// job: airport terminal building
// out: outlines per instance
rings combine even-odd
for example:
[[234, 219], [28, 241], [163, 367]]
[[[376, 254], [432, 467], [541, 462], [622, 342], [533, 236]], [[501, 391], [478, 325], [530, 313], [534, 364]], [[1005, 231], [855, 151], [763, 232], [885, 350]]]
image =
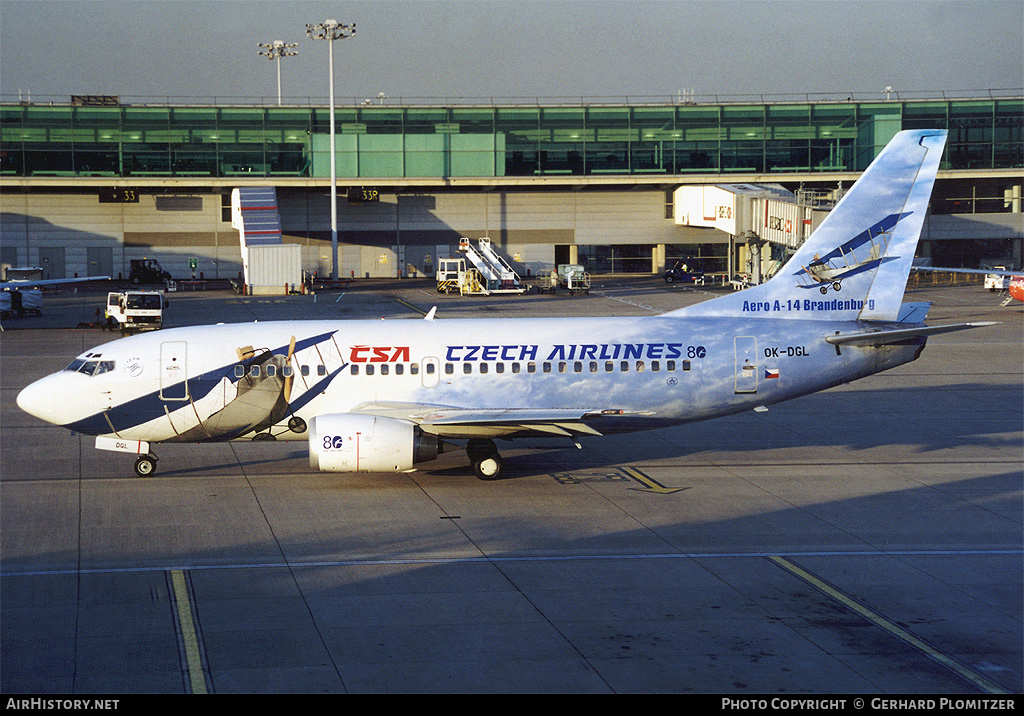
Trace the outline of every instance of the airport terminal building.
[[[787, 190], [799, 231], [808, 232], [900, 129], [947, 128], [949, 136], [918, 253], [937, 266], [1021, 266], [1024, 236], [1024, 89], [914, 98], [859, 98], [786, 100], [589, 103], [363, 104], [335, 109], [335, 156], [340, 278], [433, 275], [437, 259], [456, 255], [459, 237], [489, 237], [524, 276], [550, 270], [558, 263], [582, 263], [592, 273], [658, 273], [679, 257], [698, 261], [705, 271], [731, 276], [751, 269], [751, 244], [766, 240], [772, 250], [757, 254], [778, 264], [792, 247], [765, 236], [769, 221], [767, 210], [745, 225], [695, 221], [680, 209], [688, 188], [715, 186], [739, 195], [765, 197], [757, 192]], [[101, 274], [126, 277], [131, 259], [155, 258], [177, 278], [236, 279], [241, 272], [239, 233], [231, 224], [230, 195], [238, 187], [274, 187], [284, 241], [301, 245], [303, 269], [327, 277], [332, 271], [330, 110], [325, 106], [178, 103], [83, 95], [60, 102], [4, 101], [0, 105], [0, 262], [44, 267], [48, 279]]]

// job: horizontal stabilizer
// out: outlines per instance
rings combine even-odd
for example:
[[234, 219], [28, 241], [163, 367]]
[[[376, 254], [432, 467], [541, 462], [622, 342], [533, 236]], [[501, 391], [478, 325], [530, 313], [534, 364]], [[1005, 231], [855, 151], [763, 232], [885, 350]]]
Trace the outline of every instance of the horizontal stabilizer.
[[975, 322], [969, 323], [953, 324], [889, 330], [884, 329], [861, 331], [854, 333], [840, 333], [824, 338], [828, 342], [835, 345], [882, 345], [894, 343], [913, 338], [993, 325], [998, 322]]

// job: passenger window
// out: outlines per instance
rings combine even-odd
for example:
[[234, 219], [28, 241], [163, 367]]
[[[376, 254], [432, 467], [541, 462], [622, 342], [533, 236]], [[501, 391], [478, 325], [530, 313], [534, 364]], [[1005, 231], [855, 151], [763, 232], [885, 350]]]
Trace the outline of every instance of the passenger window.
[[624, 372], [628, 372], [629, 366], [629, 365], [628, 361], [621, 361], [620, 366], [620, 371]]
[[317, 375], [321, 377], [326, 375], [327, 373], [326, 366], [322, 364], [318, 364], [320, 365], [317, 365]]
[[670, 371], [675, 371], [676, 367], [675, 361], [671, 360], [667, 361], [666, 362], [666, 370], [672, 372]]
[[452, 363], [446, 363], [445, 366], [445, 373], [448, 375], [452, 375], [454, 372], [454, 367]]
[[645, 370], [645, 366], [643, 361], [637, 361], [636, 364], [636, 371], [638, 372], [642, 372]]
[[516, 374], [520, 373], [521, 367], [519, 363], [518, 362], [514, 362], [513, 364], [512, 362], [512, 373]]
[[488, 372], [488, 364], [486, 363], [480, 363], [479, 366], [479, 373], [484, 374]]
[[266, 374], [268, 377], [272, 377], [276, 375], [276, 366], [272, 364], [266, 366]]
[[687, 371], [691, 370], [691, 362], [688, 360], [683, 360], [682, 363], [682, 367], [683, 371]]
[[651, 364], [651, 370], [656, 372], [660, 371], [660, 362], [658, 361], [652, 361]]
[[404, 364], [399, 363], [395, 365], [395, 374], [398, 375], [402, 375], [404, 372]]
[[536, 371], [536, 364], [532, 362], [527, 363], [527, 369], [528, 373], [535, 373]]
[[598, 372], [599, 368], [598, 362], [596, 361], [591, 361], [590, 364], [590, 373], [594, 373]]
[[380, 371], [381, 375], [388, 375], [389, 373], [389, 365], [387, 364], [382, 364], [380, 367]]
[[614, 370], [614, 363], [611, 361], [607, 361], [605, 364], [605, 371], [608, 372], [613, 372]]
[[234, 374], [236, 378], [241, 378], [245, 376], [245, 367], [242, 365], [236, 365], [234, 370]]
[[551, 371], [551, 363], [549, 362], [544, 362], [542, 368], [543, 372], [546, 373], [550, 373]]
[[357, 364], [352, 364], [350, 370], [350, 374], [353, 375], [358, 375], [359, 373], [359, 365]]
[[495, 365], [495, 369], [496, 373], [504, 373], [504, 369], [505, 369], [504, 363], [496, 363]]
[[374, 373], [374, 366], [375, 365], [369, 364], [365, 366], [365, 374], [368, 375], [373, 375]]
[[470, 374], [472, 370], [472, 364], [470, 363], [463, 363], [463, 373], [466, 374]]
[[250, 368], [250, 376], [255, 377], [260, 377], [260, 365], [252, 365]]
[[561, 373], [565, 373], [566, 371], [567, 364], [564, 362], [559, 362], [558, 367], [558, 372]]
[[301, 375], [304, 377], [308, 377], [310, 373], [310, 370], [308, 365], [302, 365], [300, 368]]
[[[419, 364], [413, 362], [410, 366], [410, 374], [415, 375], [419, 374]], [[427, 369], [427, 374], [434, 374], [434, 368], [433, 364], [428, 364]]]
[[582, 362], [578, 361], [574, 362], [574, 372], [578, 373], [582, 372]]
[[293, 377], [293, 368], [289, 365], [285, 365], [282, 369], [282, 375], [285, 377]]

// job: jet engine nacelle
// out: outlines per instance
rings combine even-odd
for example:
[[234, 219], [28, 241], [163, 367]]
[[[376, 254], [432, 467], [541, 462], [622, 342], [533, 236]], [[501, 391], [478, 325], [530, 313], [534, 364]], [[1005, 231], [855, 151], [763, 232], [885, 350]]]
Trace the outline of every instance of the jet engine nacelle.
[[411, 469], [414, 464], [435, 459], [441, 451], [441, 439], [425, 433], [417, 426], [408, 421], [367, 415], [345, 414], [328, 414], [314, 418], [309, 427], [309, 455], [311, 468], [330, 472], [400, 472]]

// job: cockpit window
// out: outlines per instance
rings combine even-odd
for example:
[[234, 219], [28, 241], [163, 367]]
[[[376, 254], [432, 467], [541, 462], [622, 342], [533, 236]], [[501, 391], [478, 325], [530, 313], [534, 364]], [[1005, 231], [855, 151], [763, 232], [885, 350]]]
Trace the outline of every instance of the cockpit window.
[[77, 358], [65, 369], [66, 371], [83, 373], [84, 375], [94, 376], [114, 371], [115, 367], [115, 361], [109, 360], [90, 360]]

